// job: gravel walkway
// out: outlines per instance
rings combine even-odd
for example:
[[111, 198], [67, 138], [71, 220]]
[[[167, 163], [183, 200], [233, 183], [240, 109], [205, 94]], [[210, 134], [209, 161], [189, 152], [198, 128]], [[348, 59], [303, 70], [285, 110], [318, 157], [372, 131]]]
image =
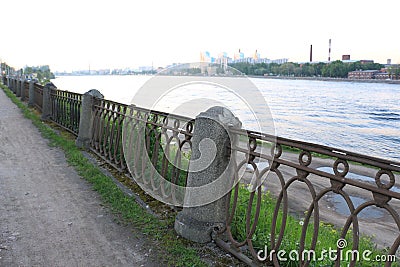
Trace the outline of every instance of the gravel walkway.
[[117, 224], [113, 215], [102, 205], [98, 195], [85, 180], [78, 176], [74, 169], [67, 164], [64, 154], [60, 149], [50, 147], [30, 121], [24, 118], [20, 111], [0, 89], [0, 266], [135, 266], [156, 266], [149, 258], [139, 233], [133, 233], [130, 227]]

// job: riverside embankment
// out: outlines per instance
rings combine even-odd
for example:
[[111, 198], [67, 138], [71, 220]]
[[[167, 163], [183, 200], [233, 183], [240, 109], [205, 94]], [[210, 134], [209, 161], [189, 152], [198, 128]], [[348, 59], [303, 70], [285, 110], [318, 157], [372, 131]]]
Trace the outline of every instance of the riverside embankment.
[[[168, 190], [168, 183], [193, 185], [199, 181], [204, 182], [217, 181], [225, 166], [233, 166], [229, 170], [233, 177], [241, 177], [243, 168], [251, 176], [249, 189], [257, 188], [250, 192], [239, 182], [230, 192], [232, 198], [226, 198], [227, 202], [218, 200], [205, 206], [199, 206], [203, 212], [198, 212], [197, 207], [186, 207], [175, 217], [175, 228], [179, 235], [193, 241], [214, 243], [251, 265], [257, 258], [257, 250], [269, 243], [272, 248], [290, 250], [300, 247], [300, 254], [308, 242], [304, 236], [313, 236], [312, 246], [316, 246], [320, 249], [334, 248], [340, 238], [346, 237], [354, 246], [393, 256], [398, 251], [398, 243], [395, 236], [389, 234], [382, 244], [384, 251], [376, 250], [375, 244], [361, 235], [368, 229], [376, 229], [382, 218], [400, 225], [397, 207], [400, 196], [397, 192], [400, 166], [397, 162], [331, 147], [268, 135], [236, 127], [237, 118], [228, 110], [221, 107], [213, 107], [193, 119], [186, 117], [124, 104], [104, 99], [99, 91], [92, 90], [84, 94], [74, 93], [57, 89], [51, 83], [45, 86], [10, 77], [5, 79], [17, 96], [28, 98], [30, 103], [42, 112], [42, 118], [55, 123], [72, 132], [77, 138], [77, 143], [96, 154], [121, 172], [129, 170], [135, 183], [140, 185], [148, 194], [161, 196], [174, 205], [182, 198], [179, 190]], [[177, 166], [187, 166], [191, 154], [196, 160], [199, 156], [200, 140], [211, 139], [218, 148], [216, 157], [206, 169], [205, 174], [179, 171], [164, 156], [162, 146], [170, 148], [168, 155], [179, 161]], [[377, 212], [378, 222], [374, 220], [369, 225], [364, 224], [369, 206], [381, 209]], [[240, 142], [227, 146], [228, 133], [234, 135]], [[361, 164], [367, 166], [368, 172], [363, 174], [353, 167]], [[328, 218], [339, 213], [343, 216], [338, 224]], [[163, 181], [154, 176], [154, 168], [165, 175]], [[143, 161], [149, 154], [153, 154], [151, 165], [146, 165]], [[341, 201], [344, 207], [326, 206]], [[223, 129], [226, 122], [236, 122], [227, 129]], [[229, 163], [228, 150], [236, 160]], [[300, 191], [302, 196], [309, 196], [300, 202], [298, 196]], [[124, 139], [120, 129], [128, 129]], [[273, 260], [276, 267], [280, 265], [275, 255]], [[205, 193], [214, 195], [215, 187]], [[147, 130], [147, 134], [137, 134], [139, 130]], [[319, 158], [328, 158], [328, 161], [319, 163]], [[360, 179], [353, 174], [364, 175], [366, 179]], [[299, 203], [304, 203], [299, 207], [292, 207]], [[382, 237], [383, 230], [377, 230]], [[389, 231], [397, 227], [389, 226]], [[123, 147], [118, 145], [125, 140]]]
[[24, 117], [19, 110], [0, 89], [0, 250], [0, 266], [159, 266], [149, 258], [149, 249], [138, 231], [133, 235], [131, 227], [117, 224], [114, 215], [105, 207], [98, 194], [92, 189], [91, 185], [79, 176], [75, 170], [67, 162], [63, 152], [58, 148], [49, 146], [48, 141], [43, 138], [32, 122]]

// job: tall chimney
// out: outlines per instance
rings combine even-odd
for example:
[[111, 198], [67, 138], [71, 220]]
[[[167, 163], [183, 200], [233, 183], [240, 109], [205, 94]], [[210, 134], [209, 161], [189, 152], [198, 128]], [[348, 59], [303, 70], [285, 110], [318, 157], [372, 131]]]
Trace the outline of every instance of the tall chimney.
[[313, 54], [311, 53], [313, 53], [312, 48], [312, 43], [310, 46], [310, 62], [312, 62], [313, 58], [312, 59]]
[[331, 60], [331, 39], [329, 39], [329, 49], [328, 58], [328, 62], [332, 61]]

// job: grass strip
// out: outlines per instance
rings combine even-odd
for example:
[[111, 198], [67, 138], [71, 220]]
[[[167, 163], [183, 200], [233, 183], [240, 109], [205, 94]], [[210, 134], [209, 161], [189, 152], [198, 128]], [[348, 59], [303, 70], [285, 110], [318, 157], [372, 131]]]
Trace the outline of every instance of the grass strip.
[[[263, 249], [267, 246], [269, 251], [273, 250], [270, 246], [271, 240], [272, 216], [271, 216], [278, 207], [277, 222], [275, 233], [277, 239], [282, 225], [282, 220], [284, 216], [282, 209], [277, 206], [277, 202], [269, 191], [262, 192], [260, 213], [258, 223], [255, 231], [252, 237], [252, 242], [256, 251]], [[318, 227], [318, 237], [315, 250], [313, 252], [309, 266], [315, 267], [322, 266], [335, 266], [335, 260], [326, 253], [330, 249], [337, 250], [337, 243], [341, 238], [340, 234], [342, 229], [338, 229], [331, 224], [320, 221]], [[304, 223], [304, 219], [298, 218], [288, 213], [283, 238], [280, 249], [287, 252], [286, 256], [287, 260], [280, 262], [280, 266], [291, 267], [298, 266], [299, 262], [293, 253], [293, 258], [288, 257], [289, 252], [299, 252], [301, 234]], [[246, 219], [247, 209], [251, 193], [245, 185], [239, 185], [238, 202], [231, 226], [231, 230], [234, 237], [239, 241], [247, 239]], [[375, 259], [381, 255], [387, 255], [390, 248], [381, 249], [377, 248], [372, 237], [360, 234], [358, 247], [359, 257], [355, 266], [379, 266], [373, 260], [369, 261], [361, 257], [362, 253], [367, 250], [371, 252], [368, 256], [371, 259]], [[352, 257], [353, 235], [353, 230], [350, 228], [345, 238], [347, 245], [342, 252], [341, 266], [349, 266]], [[306, 230], [305, 249], [309, 249], [311, 246], [314, 228], [315, 226], [311, 220]], [[254, 220], [256, 209], [255, 203], [251, 208], [251, 222], [255, 221]], [[399, 266], [399, 262], [393, 262], [392, 266]]]
[[161, 220], [147, 213], [141, 206], [136, 203], [135, 199], [124, 194], [110, 178], [102, 173], [98, 167], [90, 163], [88, 159], [84, 157], [80, 150], [75, 144], [74, 140], [70, 140], [58, 134], [50, 127], [39, 119], [40, 118], [33, 110], [29, 108], [13, 94], [9, 88], [3, 85], [0, 85], [3, 90], [13, 103], [20, 108], [24, 116], [31, 121], [38, 129], [44, 138], [48, 139], [50, 146], [61, 148], [64, 152], [68, 163], [75, 168], [78, 174], [92, 184], [94, 189], [100, 194], [104, 203], [111, 208], [111, 210], [122, 218], [124, 222], [128, 222], [145, 235], [156, 244], [158, 260], [168, 266], [207, 266], [200, 258], [196, 250], [185, 240], [178, 238], [173, 228], [173, 218]]

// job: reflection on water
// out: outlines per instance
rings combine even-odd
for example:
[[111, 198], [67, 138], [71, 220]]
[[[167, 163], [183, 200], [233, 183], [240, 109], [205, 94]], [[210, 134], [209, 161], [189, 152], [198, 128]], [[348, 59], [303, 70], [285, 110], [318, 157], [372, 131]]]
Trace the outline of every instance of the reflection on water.
[[[335, 82], [293, 80], [278, 80], [258, 78], [249, 79], [258, 87], [268, 104], [272, 114], [276, 132], [278, 136], [331, 146], [364, 154], [400, 161], [400, 85], [394, 84]], [[94, 88], [100, 90], [107, 99], [129, 104], [138, 89], [151, 77], [147, 76], [69, 76], [56, 78], [53, 82], [60, 89], [83, 93]], [[218, 98], [236, 107], [235, 116], [237, 112], [246, 127], [256, 129], [257, 123], [253, 121], [247, 112], [240, 113], [243, 109], [235, 103], [229, 94], [218, 92]], [[170, 105], [178, 105], [189, 98], [194, 99], [199, 97], [199, 90], [186, 90], [184, 95], [180, 97], [170, 97]]]

